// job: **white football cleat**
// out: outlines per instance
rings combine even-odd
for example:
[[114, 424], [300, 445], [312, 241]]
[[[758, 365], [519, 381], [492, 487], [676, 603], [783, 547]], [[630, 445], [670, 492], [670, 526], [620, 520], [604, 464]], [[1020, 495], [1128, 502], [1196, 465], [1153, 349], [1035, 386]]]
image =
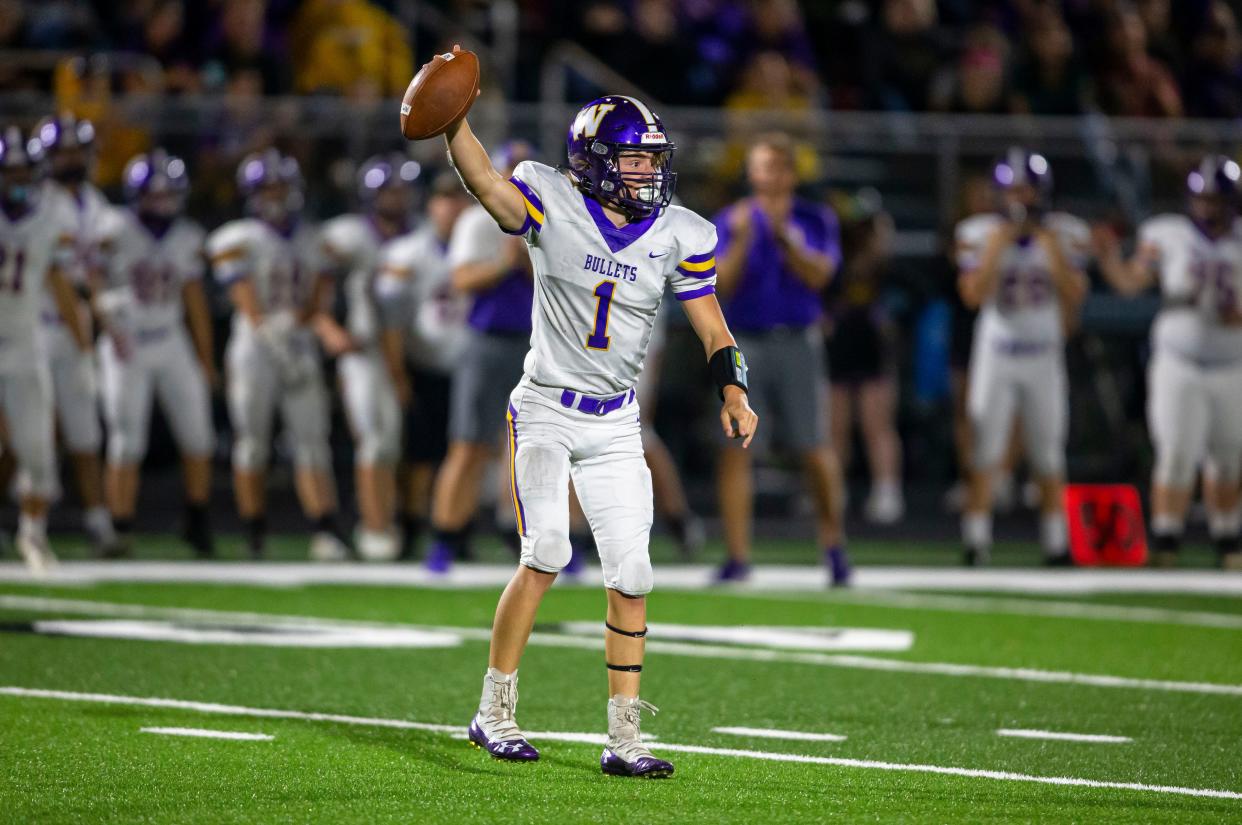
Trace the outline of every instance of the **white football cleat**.
[[47, 575], [55, 570], [58, 566], [58, 561], [51, 549], [46, 534], [39, 534], [19, 532], [16, 539], [17, 549], [31, 573], [37, 576]]
[[364, 561], [379, 562], [388, 562], [397, 560], [400, 550], [400, 543], [394, 530], [373, 531], [360, 528], [356, 535], [356, 546], [359, 557]]
[[350, 556], [349, 548], [338, 538], [331, 533], [326, 531], [313, 534], [310, 544], [309, 555], [312, 560], [322, 562], [335, 562], [348, 560]]

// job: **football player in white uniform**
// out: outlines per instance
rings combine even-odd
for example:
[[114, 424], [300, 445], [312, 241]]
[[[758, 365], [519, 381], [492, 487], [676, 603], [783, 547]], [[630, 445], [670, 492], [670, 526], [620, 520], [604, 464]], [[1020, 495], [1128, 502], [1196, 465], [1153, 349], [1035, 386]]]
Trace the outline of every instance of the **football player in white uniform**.
[[1041, 540], [1047, 564], [1068, 564], [1067, 529], [1062, 505], [1068, 414], [1068, 389], [1064, 353], [1065, 328], [1075, 319], [1086, 292], [1085, 268], [1091, 235], [1086, 223], [1065, 213], [1046, 211], [1052, 188], [1052, 172], [1044, 155], [1013, 148], [994, 168], [995, 182], [1003, 192], [1006, 213], [977, 215], [961, 222], [956, 230], [960, 293], [967, 306], [980, 308], [971, 357], [967, 403], [976, 441], [968, 500], [962, 514], [962, 532], [968, 565], [987, 563], [992, 542], [992, 476], [1002, 460], [1017, 411], [1021, 410], [1027, 458], [1041, 488]]
[[323, 379], [319, 346], [310, 322], [331, 295], [332, 283], [325, 277], [319, 233], [298, 218], [303, 204], [302, 178], [296, 160], [272, 148], [246, 157], [238, 168], [238, 183], [251, 217], [231, 221], [211, 233], [206, 244], [216, 279], [227, 288], [236, 312], [225, 356], [227, 398], [234, 435], [233, 461], [235, 492], [239, 513], [246, 524], [250, 553], [260, 557], [265, 539], [266, 478], [274, 419], [278, 409], [291, 443], [297, 493], [304, 512], [315, 526], [309, 554], [317, 560], [339, 560], [349, 556], [348, 540], [338, 520], [335, 484], [331, 469], [329, 398]]
[[[48, 298], [44, 303], [42, 332], [45, 338], [57, 423], [73, 472], [84, 513], [84, 527], [97, 553], [113, 556], [119, 549], [103, 494], [101, 457], [102, 435], [99, 411], [97, 379], [93, 353], [80, 351], [76, 345], [77, 334], [63, 322]], [[94, 233], [102, 214], [112, 207], [101, 192], [89, 181], [95, 133], [92, 123], [67, 113], [41, 120], [35, 131], [47, 157], [55, 194], [75, 216], [76, 263], [65, 271], [74, 287], [84, 292], [88, 285], [88, 272], [93, 255]], [[84, 300], [79, 300], [79, 311], [72, 324], [85, 326], [89, 338], [89, 312]]]
[[[57, 486], [51, 389], [43, 347], [45, 341], [39, 329], [45, 289], [51, 296], [58, 315], [70, 321], [77, 315], [77, 297], [65, 273], [75, 260], [75, 216], [39, 179], [42, 146], [36, 138], [26, 139], [16, 126], [0, 132], [0, 418], [17, 462], [20, 513], [16, 547], [32, 571], [41, 572], [56, 562], [46, 535], [46, 515]], [[78, 353], [89, 352], [89, 340], [79, 323], [65, 326]]]
[[314, 324], [328, 355], [337, 357], [338, 376], [346, 413], [354, 441], [355, 482], [361, 523], [357, 536], [357, 553], [366, 560], [393, 560], [397, 555], [399, 546], [393, 521], [396, 495], [395, 469], [401, 450], [401, 405], [381, 352], [381, 322], [375, 289], [382, 245], [408, 232], [413, 208], [413, 183], [421, 172], [419, 163], [397, 153], [367, 159], [357, 174], [357, 193], [363, 212], [343, 215], [326, 222], [321, 231], [326, 262], [340, 286], [337, 312], [320, 312]]
[[213, 435], [209, 389], [219, 381], [214, 365], [211, 321], [202, 280], [205, 268], [203, 228], [182, 214], [189, 181], [185, 162], [161, 149], [131, 158], [123, 172], [123, 185], [129, 209], [115, 208], [102, 215], [97, 230], [95, 305], [107, 333], [99, 341], [103, 406], [108, 432], [105, 486], [113, 522], [125, 547], [133, 525], [139, 482], [139, 469], [146, 452], [152, 406], [157, 397], [180, 450], [184, 474], [186, 508], [183, 535], [199, 557], [211, 557], [214, 548], [208, 522]]
[[385, 353], [389, 370], [406, 407], [405, 446], [408, 483], [403, 500], [403, 539], [401, 558], [413, 558], [418, 537], [430, 511], [432, 481], [449, 448], [451, 374], [464, 357], [470, 337], [466, 323], [471, 301], [453, 288], [449, 256], [450, 240], [470, 199], [455, 174], [446, 170], [433, 178], [423, 221], [415, 231], [384, 246], [379, 287], [386, 310]]
[[1224, 156], [1207, 156], [1188, 176], [1189, 209], [1186, 215], [1168, 214], [1151, 217], [1139, 227], [1137, 252], [1128, 262], [1121, 259], [1117, 239], [1105, 230], [1096, 233], [1102, 274], [1123, 294], [1137, 294], [1159, 282], [1163, 305], [1154, 323], [1148, 381], [1148, 423], [1156, 453], [1152, 484], [1152, 529], [1156, 564], [1172, 566], [1176, 561], [1197, 472], [1209, 461], [1213, 483], [1204, 485], [1209, 512], [1209, 529], [1224, 568], [1242, 569], [1239, 536], [1242, 508], [1238, 487], [1242, 470], [1242, 230], [1236, 209], [1242, 173], [1238, 163]]
[[669, 205], [675, 180], [670, 164], [674, 148], [657, 116], [637, 99], [613, 95], [591, 102], [578, 113], [568, 131], [568, 168], [559, 170], [527, 160], [507, 180], [498, 174], [464, 118], [446, 132], [449, 153], [466, 186], [506, 232], [523, 236], [531, 253], [535, 290], [532, 337], [523, 377], [511, 394], [506, 415], [511, 453], [510, 478], [522, 549], [520, 566], [498, 602], [480, 705], [468, 731], [471, 741], [502, 759], [531, 760], [539, 758], [515, 721], [518, 665], [542, 598], [572, 554], [569, 533], [569, 476], [595, 536], [608, 597], [604, 641], [608, 680], [608, 740], [600, 761], [604, 773], [656, 777], [672, 775], [673, 765], [654, 756], [641, 740], [639, 690], [646, 630], [646, 595], [654, 587], [648, 544], [653, 515], [651, 479], [644, 457], [635, 389], [665, 285], [670, 285], [699, 335], [724, 404], [719, 418], [726, 435], [751, 440], [758, 419], [747, 403], [745, 361], [728, 330], [714, 293], [716, 229], [690, 210]]

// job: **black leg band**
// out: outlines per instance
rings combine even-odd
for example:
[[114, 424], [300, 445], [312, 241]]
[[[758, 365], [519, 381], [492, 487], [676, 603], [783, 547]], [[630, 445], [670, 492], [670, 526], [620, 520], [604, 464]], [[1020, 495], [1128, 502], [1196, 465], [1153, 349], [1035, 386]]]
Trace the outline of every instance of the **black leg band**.
[[610, 663], [606, 663], [606, 667], [610, 670], [625, 672], [641, 672], [644, 666], [640, 665], [615, 665]]
[[648, 630], [645, 626], [641, 631], [629, 631], [618, 628], [605, 621], [606, 628], [610, 631], [617, 634], [633, 638], [644, 638], [647, 634]]

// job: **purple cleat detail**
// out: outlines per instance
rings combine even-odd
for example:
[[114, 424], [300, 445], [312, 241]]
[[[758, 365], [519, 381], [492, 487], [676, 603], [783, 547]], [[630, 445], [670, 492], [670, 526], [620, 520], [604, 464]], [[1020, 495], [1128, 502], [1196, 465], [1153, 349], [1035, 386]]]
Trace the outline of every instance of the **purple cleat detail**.
[[829, 577], [830, 585], [834, 587], [845, 587], [849, 585], [852, 575], [852, 568], [848, 557], [844, 549], [837, 544], [825, 551], [824, 558], [829, 571]]
[[454, 553], [452, 547], [439, 541], [433, 543], [428, 552], [425, 562], [425, 566], [428, 571], [435, 574], [445, 574], [450, 570], [454, 561]]
[[470, 742], [476, 746], [485, 749], [494, 758], [509, 761], [537, 761], [540, 753], [524, 738], [508, 740], [491, 740], [482, 729], [476, 716], [471, 723], [468, 732]]
[[751, 570], [750, 563], [729, 559], [718, 569], [715, 578], [716, 583], [745, 582], [750, 578]]
[[666, 778], [672, 776], [674, 772], [674, 766], [669, 762], [650, 756], [641, 756], [631, 763], [626, 762], [609, 748], [605, 748], [600, 759], [601, 768], [604, 774], [644, 778]]

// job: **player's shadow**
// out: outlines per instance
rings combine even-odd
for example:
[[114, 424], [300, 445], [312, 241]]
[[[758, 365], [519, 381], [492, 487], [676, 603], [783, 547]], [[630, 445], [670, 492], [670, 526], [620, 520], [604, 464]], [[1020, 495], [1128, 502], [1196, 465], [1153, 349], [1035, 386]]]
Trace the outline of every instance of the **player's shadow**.
[[[334, 733], [350, 740], [356, 744], [386, 748], [407, 757], [429, 764], [453, 770], [488, 776], [514, 776], [535, 766], [509, 763], [493, 758], [483, 750], [475, 748], [465, 739], [427, 732], [347, 726], [336, 726]], [[550, 753], [541, 748], [539, 764], [600, 775], [598, 765], [589, 760], [581, 760]]]

